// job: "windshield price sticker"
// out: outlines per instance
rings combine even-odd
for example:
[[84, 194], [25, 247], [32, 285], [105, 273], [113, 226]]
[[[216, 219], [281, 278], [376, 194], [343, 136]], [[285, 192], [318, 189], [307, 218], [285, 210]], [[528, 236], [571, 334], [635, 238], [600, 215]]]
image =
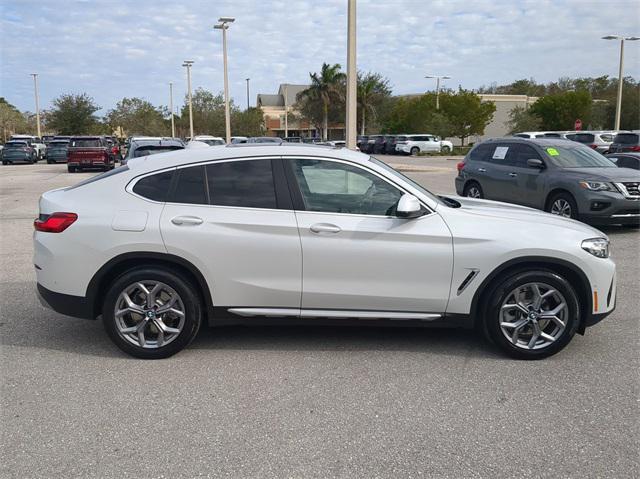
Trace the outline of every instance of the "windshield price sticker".
[[552, 156], [558, 156], [559, 154], [559, 152], [554, 148], [547, 148], [546, 150], [549, 155]]
[[495, 159], [505, 159], [506, 155], [508, 151], [509, 147], [496, 147], [495, 151], [492, 158]]

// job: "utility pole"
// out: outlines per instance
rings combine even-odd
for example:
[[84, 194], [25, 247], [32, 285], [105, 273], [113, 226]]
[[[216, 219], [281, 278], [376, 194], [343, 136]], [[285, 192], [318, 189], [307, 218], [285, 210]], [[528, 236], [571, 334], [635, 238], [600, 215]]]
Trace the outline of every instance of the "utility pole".
[[285, 138], [289, 136], [288, 133], [288, 86], [286, 83], [284, 86], [284, 96], [285, 116], [285, 135], [284, 133]]
[[172, 138], [175, 138], [175, 124], [174, 120], [173, 99], [173, 82], [169, 82], [170, 96], [169, 109], [170, 107], [171, 114], [170, 119], [171, 117], [171, 134]]
[[38, 84], [37, 80], [38, 74], [36, 73], [32, 73], [31, 76], [33, 76], [34, 82], [35, 105], [36, 111], [37, 133], [38, 138], [41, 139], [41, 126], [40, 122], [39, 101]]
[[246, 87], [247, 105], [247, 110], [249, 110], [250, 106], [250, 99], [249, 84], [250, 78], [246, 78]]
[[635, 41], [640, 40], [640, 37], [633, 36], [627, 37], [616, 35], [608, 35], [601, 38], [607, 40], [620, 40], [620, 48], [619, 71], [619, 78], [617, 96], [615, 119], [615, 130], [619, 130], [620, 128], [623, 82], [623, 70], [624, 48], [624, 44], [625, 40], [630, 41]]
[[229, 95], [228, 86], [227, 50], [226, 36], [226, 32], [229, 27], [229, 23], [235, 22], [235, 18], [229, 17], [222, 17], [218, 19], [219, 24], [215, 25], [213, 29], [218, 29], [222, 30], [223, 46], [223, 59], [224, 81], [225, 114], [226, 143], [229, 144], [231, 140], [230, 117]]
[[346, 129], [345, 133], [346, 147], [352, 149], [356, 149], [357, 131], [357, 78], [356, 55], [356, 0], [348, 0], [348, 20], [347, 59], [347, 81], [346, 104]]
[[188, 96], [189, 115], [190, 125], [190, 140], [192, 140], [194, 136], [193, 118], [192, 107], [192, 100], [191, 77], [191, 67], [194, 62], [189, 60], [185, 60], [182, 66], [186, 67], [187, 71]]

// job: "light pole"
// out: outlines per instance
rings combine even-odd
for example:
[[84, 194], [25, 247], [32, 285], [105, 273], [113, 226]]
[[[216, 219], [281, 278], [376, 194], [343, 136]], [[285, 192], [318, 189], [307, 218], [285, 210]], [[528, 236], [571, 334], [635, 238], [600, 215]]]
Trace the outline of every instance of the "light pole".
[[169, 82], [170, 97], [169, 106], [171, 113], [171, 134], [172, 138], [175, 138], [175, 124], [174, 120], [173, 101], [173, 82]]
[[228, 80], [227, 56], [226, 32], [229, 27], [229, 23], [235, 22], [235, 18], [229, 17], [220, 17], [218, 20], [219, 23], [214, 26], [214, 29], [218, 29], [222, 30], [223, 46], [223, 59], [224, 81], [225, 112], [226, 142], [228, 145], [230, 142], [231, 133], [230, 124], [230, 112], [229, 103]]
[[191, 68], [194, 62], [195, 61], [185, 60], [181, 66], [186, 67], [187, 75], [188, 97], [189, 114], [190, 128], [190, 139], [192, 140], [194, 136], [193, 118], [192, 109], [192, 100], [191, 77]]
[[249, 110], [250, 105], [250, 101], [249, 84], [250, 78], [245, 78], [246, 82], [247, 100], [247, 110]]
[[347, 81], [346, 104], [346, 129], [345, 133], [346, 147], [352, 149], [356, 149], [357, 129], [357, 79], [356, 56], [356, 0], [348, 0], [348, 18], [347, 63]]
[[620, 40], [620, 50], [619, 73], [619, 82], [618, 87], [616, 108], [615, 121], [615, 125], [614, 130], [620, 130], [621, 108], [622, 99], [623, 77], [623, 66], [624, 44], [625, 40], [629, 41], [633, 41], [640, 40], [640, 37], [630, 36], [631, 37], [626, 37], [618, 35], [609, 35], [602, 37], [602, 39], [609, 40]]
[[444, 80], [452, 78], [448, 76], [435, 76], [427, 75], [429, 76], [425, 76], [425, 78], [430, 79], [436, 79], [436, 109], [439, 110], [439, 100], [440, 86], [441, 80]]
[[285, 130], [284, 137], [286, 138], [289, 136], [288, 131], [288, 86], [286, 83], [284, 86], [284, 97], [285, 117]]
[[41, 139], [41, 127], [40, 122], [39, 103], [38, 84], [37, 80], [38, 74], [36, 73], [32, 73], [31, 76], [33, 76], [34, 82], [35, 105], [36, 111], [37, 133], [38, 138]]

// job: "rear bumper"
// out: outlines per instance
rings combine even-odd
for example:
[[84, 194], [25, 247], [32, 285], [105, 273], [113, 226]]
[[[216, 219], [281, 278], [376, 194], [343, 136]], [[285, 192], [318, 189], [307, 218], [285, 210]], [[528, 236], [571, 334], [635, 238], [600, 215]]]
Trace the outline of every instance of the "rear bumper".
[[86, 297], [75, 296], [54, 292], [37, 283], [37, 291], [38, 297], [42, 305], [61, 314], [73, 317], [85, 319], [95, 319], [93, 316], [93, 311], [90, 303]]

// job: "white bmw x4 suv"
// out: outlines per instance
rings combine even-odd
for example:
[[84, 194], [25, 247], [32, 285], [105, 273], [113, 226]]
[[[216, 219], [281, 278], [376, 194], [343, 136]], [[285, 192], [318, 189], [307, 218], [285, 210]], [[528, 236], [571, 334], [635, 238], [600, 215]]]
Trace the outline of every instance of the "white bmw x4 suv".
[[109, 337], [125, 352], [141, 358], [165, 358], [188, 346], [202, 325], [263, 322], [276, 317], [298, 322], [367, 323], [479, 328], [496, 345], [513, 357], [533, 359], [549, 356], [565, 347], [576, 332], [581, 333], [613, 311], [615, 304], [615, 265], [609, 257], [608, 238], [599, 231], [581, 223], [528, 208], [490, 201], [435, 196], [377, 159], [345, 149], [290, 144], [274, 145], [228, 145], [178, 151], [133, 159], [127, 165], [69, 187], [44, 193], [40, 200], [40, 217], [34, 222], [35, 266], [40, 298], [45, 305], [63, 314], [90, 319], [101, 317]]

